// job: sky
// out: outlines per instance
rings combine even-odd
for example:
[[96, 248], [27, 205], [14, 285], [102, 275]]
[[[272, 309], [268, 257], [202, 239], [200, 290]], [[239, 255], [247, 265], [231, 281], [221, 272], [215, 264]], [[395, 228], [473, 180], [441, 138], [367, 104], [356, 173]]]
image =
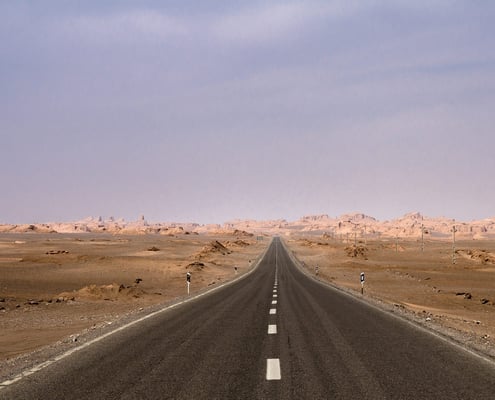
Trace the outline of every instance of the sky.
[[333, 216], [359, 211], [384, 221], [413, 211], [467, 221], [495, 216], [495, 2], [479, 0], [405, 0], [209, 1], [4, 1], [0, 3], [0, 223], [75, 221], [92, 215], [137, 220], [141, 214], [149, 221], [220, 223], [234, 219], [297, 219], [303, 215], [326, 214]]

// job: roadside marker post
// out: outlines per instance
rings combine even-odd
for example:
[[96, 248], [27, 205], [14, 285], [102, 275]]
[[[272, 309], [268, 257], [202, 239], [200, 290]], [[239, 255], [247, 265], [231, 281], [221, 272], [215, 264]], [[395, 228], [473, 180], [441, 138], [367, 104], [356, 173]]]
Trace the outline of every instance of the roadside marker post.
[[187, 289], [187, 293], [189, 296], [190, 292], [191, 275], [191, 274], [192, 273], [188, 272], [186, 274]]
[[364, 294], [364, 289], [365, 277], [365, 273], [363, 272], [362, 271], [360, 275], [361, 289], [361, 294]]

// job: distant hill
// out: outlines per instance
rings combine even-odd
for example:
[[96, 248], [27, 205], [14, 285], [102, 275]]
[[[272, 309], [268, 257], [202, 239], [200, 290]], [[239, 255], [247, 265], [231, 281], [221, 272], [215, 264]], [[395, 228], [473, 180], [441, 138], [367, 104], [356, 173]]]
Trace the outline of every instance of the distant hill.
[[0, 232], [19, 233], [93, 233], [104, 232], [114, 234], [146, 234], [179, 235], [213, 233], [218, 234], [239, 232], [244, 234], [247, 232], [261, 234], [293, 235], [307, 233], [319, 234], [336, 238], [352, 235], [361, 238], [392, 238], [398, 236], [402, 238], [420, 237], [422, 233], [425, 238], [446, 239], [451, 237], [454, 224], [458, 239], [486, 239], [495, 238], [495, 217], [468, 222], [458, 221], [444, 217], [427, 217], [418, 212], [412, 212], [398, 218], [387, 221], [380, 221], [371, 216], [360, 213], [348, 213], [335, 218], [327, 215], [306, 215], [295, 221], [288, 221], [284, 219], [263, 221], [251, 220], [234, 220], [219, 224], [204, 225], [195, 223], [173, 223], [169, 222], [153, 223], [146, 222], [143, 215], [136, 221], [117, 220], [111, 217], [107, 219], [100, 217], [90, 217], [80, 221], [17, 225], [13, 224], [6, 224], [0, 225]]

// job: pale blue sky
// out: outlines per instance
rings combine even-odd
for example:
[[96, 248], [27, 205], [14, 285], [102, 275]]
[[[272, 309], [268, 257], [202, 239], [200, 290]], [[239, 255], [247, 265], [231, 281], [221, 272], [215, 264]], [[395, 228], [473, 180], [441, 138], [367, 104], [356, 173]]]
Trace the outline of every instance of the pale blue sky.
[[295, 219], [305, 214], [324, 213], [334, 216], [358, 210], [380, 219], [390, 219], [411, 211], [466, 220], [495, 216], [495, 26], [495, 1], [348, 1], [179, 1], [0, 1], [0, 223], [43, 222], [81, 219], [87, 216], [114, 216], [134, 220], [141, 214], [151, 221], [223, 222], [232, 218]]

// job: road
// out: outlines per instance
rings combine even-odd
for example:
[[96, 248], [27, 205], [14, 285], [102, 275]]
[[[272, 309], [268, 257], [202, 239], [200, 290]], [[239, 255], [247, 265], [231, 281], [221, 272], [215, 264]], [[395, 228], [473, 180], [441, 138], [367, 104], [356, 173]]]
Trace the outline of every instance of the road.
[[495, 369], [492, 364], [389, 313], [383, 312], [353, 297], [314, 281], [296, 268], [280, 240], [275, 238], [257, 269], [247, 277], [231, 285], [176, 307], [109, 336], [0, 390], [0, 399], [365, 399], [495, 399]]

